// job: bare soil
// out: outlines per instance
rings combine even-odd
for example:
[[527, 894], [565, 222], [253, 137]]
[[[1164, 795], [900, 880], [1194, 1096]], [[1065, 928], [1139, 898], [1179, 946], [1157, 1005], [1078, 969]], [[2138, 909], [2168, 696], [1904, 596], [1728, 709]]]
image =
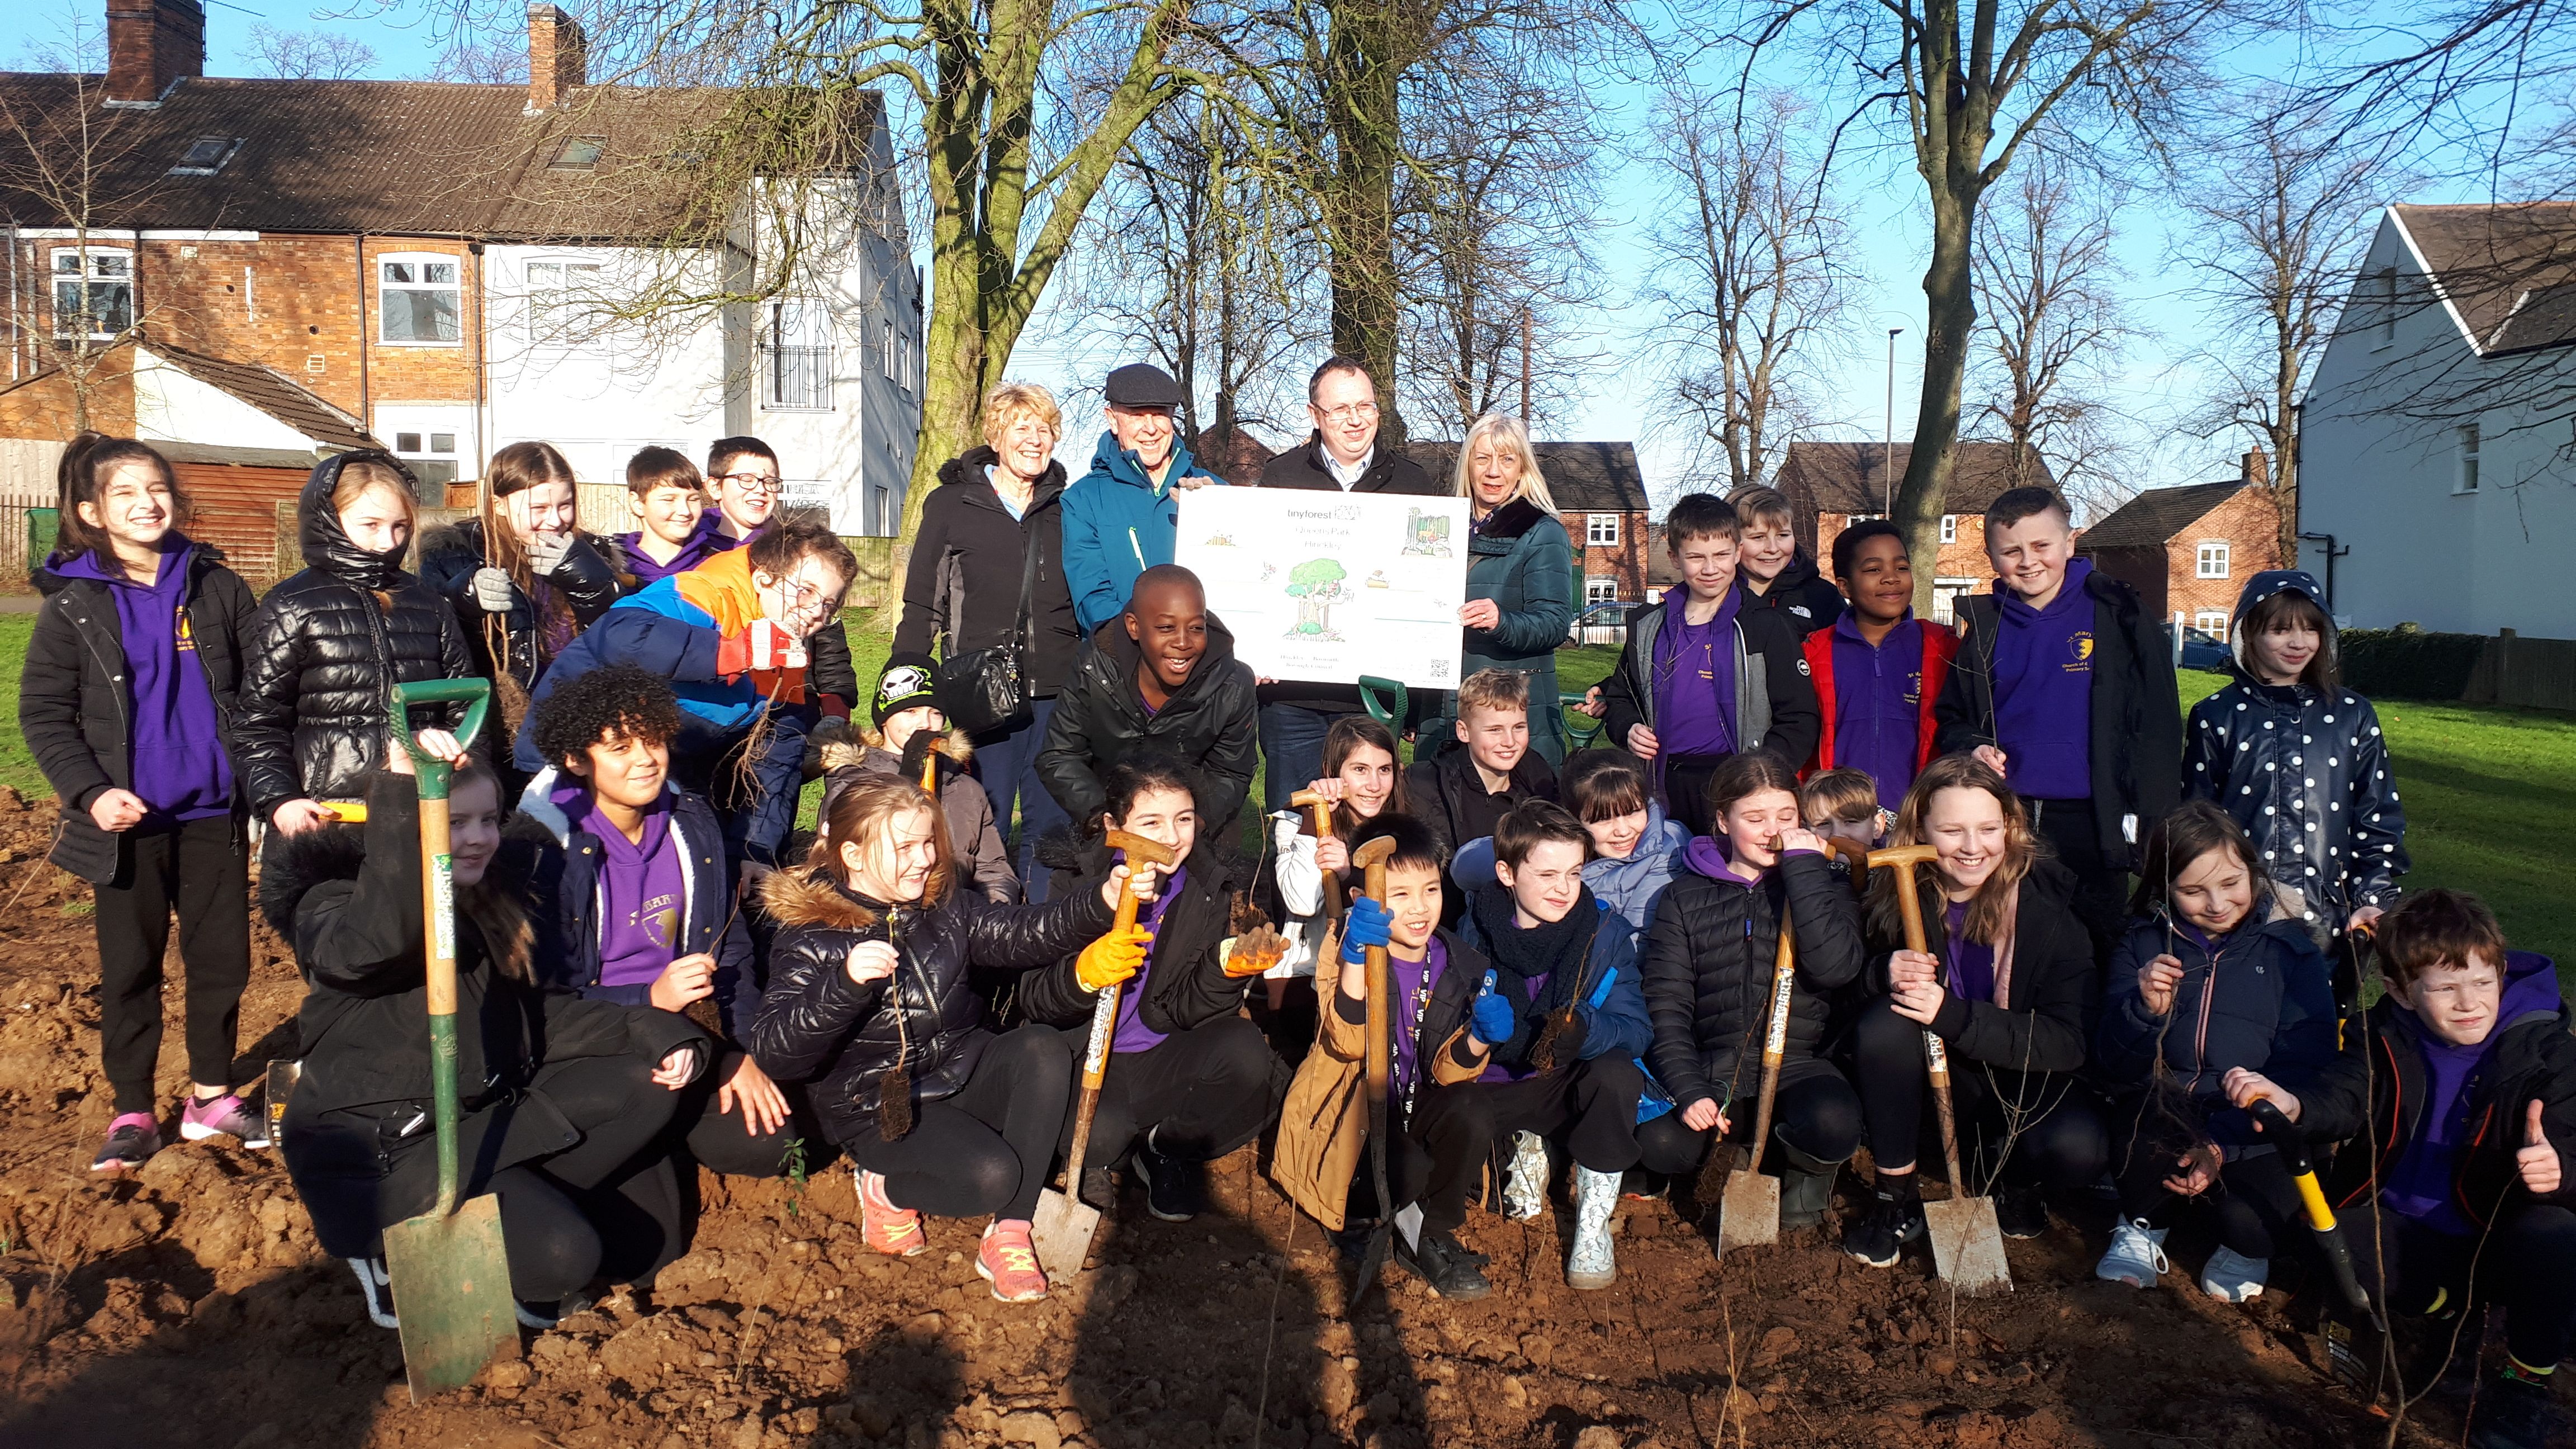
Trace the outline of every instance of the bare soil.
[[[2276, 1291], [2245, 1310], [2207, 1302], [2190, 1285], [2203, 1249], [2180, 1241], [2164, 1287], [2144, 1294], [2091, 1280], [2104, 1223], [2013, 1246], [2014, 1294], [1955, 1302], [1920, 1261], [1873, 1272], [1812, 1231], [1712, 1264], [1709, 1243], [1663, 1199], [1622, 1204], [1617, 1286], [1581, 1295], [1564, 1287], [1558, 1212], [1524, 1225], [1477, 1213], [1463, 1236], [1495, 1259], [1490, 1299], [1446, 1304], [1403, 1277], [1350, 1308], [1329, 1245], [1260, 1178], [1251, 1148], [1215, 1167], [1216, 1211], [1186, 1226], [1152, 1221], [1135, 1201], [1102, 1235], [1092, 1268], [1041, 1305], [995, 1304], [972, 1271], [975, 1224], [933, 1221], [930, 1254], [894, 1262], [860, 1248], [849, 1174], [827, 1169], [805, 1184], [704, 1182], [705, 1215], [694, 1247], [643, 1300], [624, 1292], [544, 1333], [470, 1389], [429, 1404], [410, 1403], [395, 1335], [368, 1325], [346, 1268], [322, 1257], [275, 1154], [177, 1144], [128, 1181], [98, 1182], [85, 1169], [110, 1113], [96, 1061], [96, 966], [86, 887], [43, 863], [54, 810], [0, 790], [0, 1440], [5, 1445], [579, 1446], [583, 1449], [947, 1449], [1012, 1444], [1120, 1449], [1460, 1445], [1629, 1449], [1714, 1444], [2292, 1449], [2380, 1443], [2387, 1429], [2324, 1380], [2293, 1294]], [[292, 1055], [299, 986], [285, 949], [261, 927], [243, 1023], [243, 1081], [271, 1055]], [[2457, 1409], [2427, 1402], [2402, 1442], [2457, 1442]], [[165, 1101], [184, 1090], [176, 990], [160, 1076]]]

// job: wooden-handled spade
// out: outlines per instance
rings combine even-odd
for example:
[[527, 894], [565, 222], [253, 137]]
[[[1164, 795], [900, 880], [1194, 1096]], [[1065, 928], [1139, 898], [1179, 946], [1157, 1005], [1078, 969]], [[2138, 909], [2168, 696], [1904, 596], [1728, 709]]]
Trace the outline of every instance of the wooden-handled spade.
[[[1098, 1224], [1099, 1212], [1080, 1198], [1083, 1169], [1115, 1028], [1121, 985], [1113, 982], [1095, 993], [1095, 1005], [1082, 1070], [1075, 1125], [1066, 1164], [1063, 1188], [1043, 1191], [1032, 1221], [1032, 1239], [1041, 1267], [1052, 1282], [1067, 1282], [1082, 1269]], [[1131, 870], [1150, 863], [1166, 870], [1178, 862], [1175, 851], [1160, 842], [1113, 829], [1106, 834], [1107, 845], [1122, 852]], [[1134, 927], [1139, 905], [1130, 876], [1121, 889], [1112, 933], [1122, 933]]]
[[[1959, 1152], [1946, 1048], [1938, 1035], [1928, 1029], [1922, 1032], [1929, 1074], [1951, 1187], [1948, 1200], [1922, 1204], [1938, 1275], [1968, 1296], [2010, 1291], [2012, 1285], [1998, 1218], [1991, 1198], [1969, 1196]], [[1872, 851], [1867, 858], [1868, 867], [1898, 870], [1895, 890], [1909, 950], [1928, 954], [1928, 941], [1916, 886], [1915, 866], [1933, 861], [1937, 853], [1932, 846], [1915, 844]]]
[[[1331, 837], [1331, 813], [1333, 802], [1323, 795], [1312, 790], [1300, 790], [1291, 795], [1289, 805], [1310, 813], [1316, 839], [1320, 842]], [[1322, 878], [1322, 909], [1327, 916], [1338, 917], [1343, 906], [1341, 882], [1334, 872], [1324, 872]]]
[[1785, 1055], [1786, 1026], [1792, 1002], [1795, 965], [1792, 923], [1784, 911], [1778, 923], [1778, 939], [1754, 1126], [1739, 1168], [1728, 1175], [1723, 1193], [1716, 1256], [1721, 1259], [1732, 1248], [1774, 1243], [1778, 1240], [1781, 1181], [1759, 1171], [1769, 1136], [1780, 1069]]
[[[1350, 1297], [1355, 1302], [1380, 1276], [1390, 1248], [1397, 1205], [1392, 1200], [1387, 1166], [1393, 1038], [1392, 985], [1389, 956], [1385, 946], [1365, 947], [1365, 995], [1366, 1037], [1364, 1073], [1368, 1142], [1378, 1218], [1364, 1244]], [[1352, 853], [1352, 865], [1362, 872], [1366, 898], [1385, 904], [1386, 862], [1397, 846], [1394, 838], [1383, 836], [1363, 843]]]

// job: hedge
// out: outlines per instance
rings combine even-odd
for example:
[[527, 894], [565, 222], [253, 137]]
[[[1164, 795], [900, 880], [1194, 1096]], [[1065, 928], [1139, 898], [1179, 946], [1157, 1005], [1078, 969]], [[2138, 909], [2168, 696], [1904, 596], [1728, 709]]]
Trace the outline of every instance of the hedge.
[[2339, 631], [2342, 677], [2349, 686], [2368, 697], [2445, 701], [2462, 699], [2489, 638], [2482, 635], [2426, 632], [2403, 625], [2391, 630], [2351, 629]]

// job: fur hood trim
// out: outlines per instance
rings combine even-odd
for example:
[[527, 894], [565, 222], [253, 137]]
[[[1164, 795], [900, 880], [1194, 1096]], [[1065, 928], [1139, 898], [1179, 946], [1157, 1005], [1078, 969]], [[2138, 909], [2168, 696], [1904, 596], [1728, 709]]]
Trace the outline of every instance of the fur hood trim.
[[875, 925], [880, 917], [823, 874], [804, 868], [771, 871], [760, 884], [763, 907], [774, 922], [781, 927], [810, 927], [859, 932]]
[[293, 917], [304, 896], [318, 886], [335, 881], [354, 881], [360, 877], [365, 858], [364, 826], [333, 823], [293, 835], [273, 833], [265, 844], [259, 877], [259, 908], [274, 930], [290, 942], [294, 939]]

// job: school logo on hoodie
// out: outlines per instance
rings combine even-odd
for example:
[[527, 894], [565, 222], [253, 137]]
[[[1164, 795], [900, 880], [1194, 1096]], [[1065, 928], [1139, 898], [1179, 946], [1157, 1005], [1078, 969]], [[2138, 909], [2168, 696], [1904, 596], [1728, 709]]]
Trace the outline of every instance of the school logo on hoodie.
[[2095, 646], [2095, 640], [2090, 630], [2073, 632], [2068, 641], [2072, 661], [2063, 666], [2065, 672], [2072, 674], [2089, 673]]

